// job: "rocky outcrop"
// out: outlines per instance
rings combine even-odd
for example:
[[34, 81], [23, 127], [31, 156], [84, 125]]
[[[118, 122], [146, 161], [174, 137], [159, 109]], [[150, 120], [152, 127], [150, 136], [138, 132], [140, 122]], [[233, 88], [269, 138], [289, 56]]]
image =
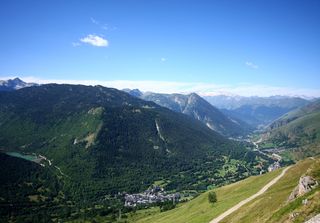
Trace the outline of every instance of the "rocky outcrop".
[[295, 189], [293, 190], [288, 199], [288, 203], [289, 202], [293, 200], [297, 197], [301, 196], [310, 191], [317, 186], [318, 186], [318, 182], [313, 178], [310, 176], [303, 176], [299, 178], [299, 183]]
[[304, 223], [319, 223], [320, 221], [320, 214], [317, 215], [309, 220]]

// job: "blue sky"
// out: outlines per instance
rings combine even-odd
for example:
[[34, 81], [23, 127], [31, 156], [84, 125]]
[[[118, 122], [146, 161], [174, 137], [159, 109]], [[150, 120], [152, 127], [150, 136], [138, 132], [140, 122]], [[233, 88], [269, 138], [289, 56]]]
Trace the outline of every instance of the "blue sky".
[[162, 92], [174, 92], [195, 91], [209, 94], [219, 91], [226, 91], [242, 95], [299, 94], [319, 96], [320, 82], [318, 77], [320, 73], [320, 1], [313, 0], [254, 0], [250, 1], [230, 0], [219, 1], [183, 0], [106, 0], [102, 1], [58, 0], [1, 0], [0, 5], [0, 78], [17, 76], [39, 82], [102, 83], [106, 85], [120, 88], [125, 87], [135, 87]]

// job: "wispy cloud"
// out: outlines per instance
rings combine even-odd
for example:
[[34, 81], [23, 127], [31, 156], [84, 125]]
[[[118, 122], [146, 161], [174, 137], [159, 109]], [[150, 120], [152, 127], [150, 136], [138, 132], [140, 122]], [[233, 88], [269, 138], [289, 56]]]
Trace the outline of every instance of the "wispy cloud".
[[72, 42], [72, 46], [77, 47], [81, 45], [81, 43], [77, 42]]
[[[249, 84], [227, 85], [216, 84], [212, 83], [194, 82], [180, 82], [162, 81], [142, 80], [138, 81], [126, 80], [110, 80], [106, 81], [94, 80], [73, 80], [51, 79], [43, 79], [31, 76], [19, 77], [26, 82], [33, 82], [43, 84], [49, 83], [68, 84], [99, 85], [120, 89], [129, 88], [138, 88], [143, 91], [149, 91], [163, 93], [188, 93], [195, 92], [203, 96], [207, 95], [230, 95], [253, 96], [260, 96], [264, 97], [278, 95], [291, 96], [316, 97], [320, 97], [320, 89], [300, 88], [284, 87], [264, 85]], [[0, 80], [4, 80], [13, 78], [15, 77], [0, 77]]]
[[166, 62], [167, 60], [168, 59], [163, 57], [159, 60], [161, 60], [161, 62]]
[[99, 22], [97, 20], [92, 17], [90, 19], [93, 24], [97, 24], [98, 26]]
[[250, 68], [254, 69], [258, 69], [259, 68], [258, 65], [257, 65], [252, 62], [247, 61], [248, 62], [244, 62], [246, 63], [244, 64]]
[[92, 17], [91, 16], [90, 20], [92, 23], [98, 26], [103, 30], [108, 31], [113, 31], [117, 29], [117, 27], [109, 25], [105, 23], [99, 21]]
[[104, 39], [105, 38], [96, 35], [90, 34], [89, 35], [85, 37], [80, 39], [81, 42], [89, 44], [93, 46], [102, 47], [107, 47], [109, 44], [108, 40]]

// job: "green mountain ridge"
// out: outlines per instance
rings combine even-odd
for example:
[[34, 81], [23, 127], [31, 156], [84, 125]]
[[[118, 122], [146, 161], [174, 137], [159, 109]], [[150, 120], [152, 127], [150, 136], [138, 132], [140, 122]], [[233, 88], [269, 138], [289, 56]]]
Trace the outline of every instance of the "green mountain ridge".
[[[7, 151], [14, 151], [28, 154], [33, 153], [44, 156], [62, 173], [63, 190], [68, 196], [69, 202], [82, 206], [92, 206], [106, 202], [119, 193], [126, 192], [130, 193], [143, 191], [156, 181], [161, 180], [166, 182], [165, 189], [171, 191], [193, 190], [200, 191], [206, 190], [209, 185], [217, 185], [241, 179], [253, 173], [252, 163], [255, 159], [255, 154], [247, 150], [237, 142], [231, 141], [211, 130], [200, 122], [192, 118], [157, 105], [131, 96], [121, 91], [100, 86], [62, 85], [50, 84], [37, 87], [24, 88], [16, 91], [0, 93], [0, 149]], [[237, 171], [221, 176], [219, 172], [228, 160], [237, 160]]]
[[320, 153], [320, 100], [317, 100], [305, 106], [297, 109], [286, 114], [277, 120], [270, 124], [266, 132], [263, 137], [265, 141], [268, 141], [280, 146], [294, 149], [294, 152], [297, 158], [299, 157], [302, 158], [309, 156], [315, 155]]

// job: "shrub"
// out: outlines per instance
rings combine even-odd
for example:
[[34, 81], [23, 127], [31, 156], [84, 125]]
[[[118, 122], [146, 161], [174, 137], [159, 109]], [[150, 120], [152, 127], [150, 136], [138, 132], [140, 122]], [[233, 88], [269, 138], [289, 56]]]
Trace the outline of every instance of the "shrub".
[[160, 206], [160, 211], [162, 212], [170, 210], [175, 208], [176, 205], [171, 201], [165, 201], [167, 202], [163, 202]]
[[217, 201], [217, 197], [215, 192], [213, 191], [211, 192], [209, 192], [208, 197], [209, 202], [211, 203], [215, 203]]

